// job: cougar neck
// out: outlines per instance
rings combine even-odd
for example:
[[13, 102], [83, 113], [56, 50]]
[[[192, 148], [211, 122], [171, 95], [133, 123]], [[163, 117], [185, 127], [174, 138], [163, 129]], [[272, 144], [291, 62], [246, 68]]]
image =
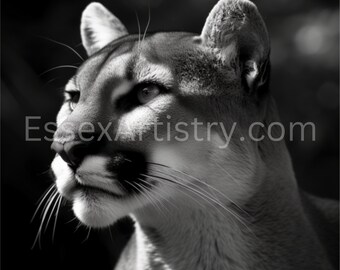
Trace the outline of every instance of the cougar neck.
[[[318, 241], [303, 212], [298, 191], [295, 184], [286, 184], [293, 183], [292, 179], [286, 179], [282, 176], [274, 175], [270, 172], [256, 194], [240, 209], [234, 205], [225, 203], [224, 207], [203, 202], [194, 206], [183, 197], [176, 205], [168, 206], [163, 211], [150, 208], [139, 211], [134, 215], [136, 222], [136, 236], [137, 250], [136, 255], [140, 265], [144, 265], [142, 269], [157, 269], [160, 264], [176, 270], [185, 269], [259, 269], [269, 267], [279, 267], [286, 255], [295, 253], [296, 257], [290, 259], [294, 261], [307, 256], [305, 248], [306, 244], [313, 247]], [[295, 241], [287, 241], [289, 238]]]

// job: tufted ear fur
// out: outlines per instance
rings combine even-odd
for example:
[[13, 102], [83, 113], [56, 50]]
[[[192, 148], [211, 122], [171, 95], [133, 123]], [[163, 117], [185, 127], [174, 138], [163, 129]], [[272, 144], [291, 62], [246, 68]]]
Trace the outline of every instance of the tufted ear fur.
[[90, 56], [104, 47], [110, 42], [123, 36], [128, 34], [128, 33], [125, 27], [118, 18], [117, 18], [110, 12], [100, 3], [93, 2], [88, 5], [83, 12], [81, 20], [81, 33], [82, 43], [86, 50], [88, 55]]
[[224, 63], [235, 63], [239, 73], [242, 78], [248, 86], [251, 92], [267, 82], [269, 70], [269, 58], [270, 50], [269, 39], [266, 27], [255, 5], [251, 2], [247, 0], [220, 0], [211, 11], [202, 30], [201, 37], [204, 45], [212, 49]]

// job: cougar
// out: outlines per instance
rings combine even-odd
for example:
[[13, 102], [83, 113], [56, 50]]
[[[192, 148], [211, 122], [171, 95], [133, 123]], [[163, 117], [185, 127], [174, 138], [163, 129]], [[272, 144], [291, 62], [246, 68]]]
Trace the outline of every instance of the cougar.
[[[52, 163], [58, 192], [72, 203], [75, 216], [84, 224], [92, 228], [108, 227], [122, 217], [131, 216], [135, 222], [135, 231], [122, 253], [115, 270], [169, 269], [173, 270], [226, 269], [268, 269], [325, 270], [338, 268], [338, 203], [309, 195], [298, 188], [291, 161], [284, 141], [271, 140], [268, 136], [269, 125], [280, 120], [269, 88], [270, 62], [270, 42], [266, 27], [255, 5], [247, 0], [220, 0], [211, 11], [200, 34], [181, 32], [164, 32], [130, 35], [122, 22], [99, 3], [91, 3], [84, 10], [81, 21], [81, 39], [89, 57], [79, 68], [65, 87], [65, 100], [57, 117], [58, 126], [52, 147], [57, 153]], [[273, 125], [270, 132], [278, 136], [280, 129]]]

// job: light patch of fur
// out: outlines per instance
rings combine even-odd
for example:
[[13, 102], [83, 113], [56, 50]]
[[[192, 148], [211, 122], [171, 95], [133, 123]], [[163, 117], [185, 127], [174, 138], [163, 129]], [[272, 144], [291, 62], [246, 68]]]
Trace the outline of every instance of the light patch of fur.
[[69, 80], [65, 87], [65, 91], [79, 90], [77, 89], [79, 88], [75, 85], [74, 80], [70, 79], [72, 80]]
[[[131, 236], [136, 238], [136, 249], [137, 253], [136, 260], [136, 269], [152, 269], [156, 268], [151, 264], [155, 264], [159, 265], [159, 270], [172, 270], [172, 268], [165, 262], [161, 256], [157, 251], [157, 247], [150, 242], [147, 237], [138, 223], [137, 221], [135, 224], [135, 235]], [[150, 254], [153, 254], [152, 259], [153, 260], [148, 260]]]
[[[84, 172], [102, 172], [102, 170], [105, 166], [109, 160], [109, 158], [108, 157], [96, 156], [86, 156], [82, 162], [81, 167], [78, 169], [81, 170]], [[105, 174], [104, 172], [103, 174]], [[82, 168], [83, 167], [85, 168]]]
[[152, 155], [151, 160], [158, 163], [163, 164], [165, 164], [170, 167], [178, 170], [182, 170], [185, 163], [187, 162], [184, 162], [182, 155], [185, 151], [183, 148], [179, 147], [175, 147], [172, 145], [162, 145], [164, 146], [159, 146], [154, 149], [153, 150], [151, 154]]
[[161, 82], [167, 87], [170, 89], [173, 85], [174, 79], [171, 71], [170, 68], [164, 65], [160, 64], [155, 64], [148, 61], [143, 57], [140, 57], [139, 61], [136, 66], [137, 71], [136, 72], [137, 81], [139, 82], [148, 81], [152, 82], [156, 81]]
[[120, 140], [139, 140], [140, 138], [145, 139], [145, 134], [152, 133], [154, 130], [156, 125], [159, 120], [160, 115], [162, 115], [169, 110], [174, 98], [166, 95], [162, 95], [157, 97], [146, 106], [142, 106], [138, 107], [122, 116], [119, 121], [118, 133]]
[[133, 212], [150, 203], [143, 196], [137, 197], [125, 197], [118, 199], [102, 193], [95, 192], [95, 191], [90, 194], [79, 191], [74, 194], [73, 200], [73, 210], [78, 219], [88, 226], [93, 227], [106, 227], [111, 225], [121, 218], [128, 215]]
[[[112, 76], [112, 74], [119, 78], [125, 79], [126, 69], [128, 63], [131, 58], [131, 54], [129, 53], [125, 53], [115, 58], [110, 61], [109, 65], [106, 70], [102, 75], [107, 76]], [[121, 90], [121, 91], [126, 89], [125, 87], [129, 85], [127, 84], [125, 84], [121, 86], [124, 88], [119, 90]]]
[[[130, 82], [126, 80], [126, 81], [124, 80], [121, 84], [116, 87], [115, 92], [114, 90], [111, 96], [111, 101], [113, 102], [119, 98], [120, 97], [126, 94], [130, 91], [133, 86], [134, 85]], [[122, 77], [122, 74], [119, 75]]]
[[75, 183], [73, 179], [73, 174], [71, 170], [68, 166], [62, 159], [60, 156], [56, 156], [52, 162], [51, 167], [54, 173], [57, 180], [56, 182], [56, 186], [58, 190], [59, 193], [63, 196], [69, 199], [72, 199], [72, 195], [70, 194], [70, 190], [74, 187]]
[[[165, 143], [154, 147], [151, 153], [151, 161], [158, 163], [163, 164], [174, 169], [178, 171], [182, 171], [186, 173], [195, 177], [204, 178], [210, 173], [210, 169], [208, 165], [209, 159], [209, 155], [207, 155], [209, 147], [209, 143], [203, 143], [198, 148], [194, 140], [190, 140], [184, 143], [175, 143], [167, 144]], [[190, 182], [190, 178], [178, 175], [176, 175], [182, 179], [184, 178]], [[170, 173], [175, 175], [177, 174], [173, 171]], [[171, 171], [167, 170], [168, 174]]]
[[[210, 179], [213, 179], [211, 184], [233, 201], [237, 201], [241, 204], [251, 198], [261, 181], [255, 181], [255, 179], [262, 179], [265, 168], [251, 141], [245, 140], [239, 145], [235, 144], [233, 140], [228, 146], [227, 149], [220, 149], [219, 146], [225, 144], [225, 143], [218, 133], [213, 133], [212, 138], [213, 149], [216, 149], [211, 153], [210, 168]], [[238, 138], [234, 134], [234, 139]], [[220, 179], [224, 179], [224, 181], [220, 181]]]
[[125, 195], [124, 191], [119, 187], [119, 183], [117, 183], [115, 179], [115, 175], [113, 175], [105, 170], [106, 165], [109, 161], [110, 157], [92, 156], [87, 156], [83, 161], [78, 169], [77, 168], [76, 178], [78, 182], [84, 185], [92, 187], [96, 187], [104, 189], [114, 193], [118, 195]]
[[102, 227], [107, 226], [111, 224], [120, 218], [126, 215], [126, 209], [128, 208], [128, 204], [124, 204], [123, 208], [119, 203], [113, 204], [111, 198], [105, 198], [102, 194], [100, 195], [96, 194], [96, 192], [91, 193], [91, 195], [85, 194], [79, 191], [74, 194], [73, 205], [73, 210], [78, 219], [88, 226], [93, 227]]
[[69, 105], [65, 103], [64, 103], [60, 109], [58, 114], [56, 122], [58, 127], [59, 125], [60, 127], [61, 123], [62, 123], [67, 119], [70, 111]]

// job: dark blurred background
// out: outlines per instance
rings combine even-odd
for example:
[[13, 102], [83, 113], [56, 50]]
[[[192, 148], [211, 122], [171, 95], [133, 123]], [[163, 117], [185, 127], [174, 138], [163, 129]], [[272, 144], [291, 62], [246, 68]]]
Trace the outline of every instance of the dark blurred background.
[[[63, 46], [49, 40], [50, 39], [69, 45], [86, 58], [85, 52], [80, 43], [79, 25], [81, 13], [89, 1], [72, 0], [42, 1], [28, 1], [2, 0], [1, 97], [1, 227], [2, 269], [95, 269], [111, 269], [119, 251], [131, 233], [131, 223], [123, 220], [110, 229], [89, 232], [86, 228], [78, 227], [78, 222], [74, 219], [69, 205], [63, 205], [59, 214], [54, 240], [52, 242], [52, 230], [54, 218], [41, 239], [41, 245], [31, 249], [40, 222], [39, 218], [30, 223], [38, 199], [52, 183], [48, 171], [53, 155], [47, 142], [25, 142], [25, 116], [41, 116], [41, 120], [31, 121], [42, 128], [45, 121], [53, 121], [62, 101], [61, 89], [75, 70], [67, 67], [49, 70], [60, 65], [80, 65], [81, 61], [72, 51]], [[276, 0], [272, 1], [255, 1], [267, 23], [272, 43], [272, 92], [277, 101], [283, 122], [314, 122], [316, 126], [316, 142], [312, 140], [288, 142], [299, 184], [307, 191], [325, 197], [338, 199], [339, 191], [339, 51], [339, 2], [335, 0]], [[216, 2], [215, 0], [150, 0], [152, 6], [150, 31], [163, 30], [182, 30], [200, 33], [208, 13]], [[147, 22], [147, 0], [106, 0], [101, 2], [121, 19], [131, 33], [139, 32], [134, 11], [138, 11], [143, 30]], [[30, 135], [37, 137], [47, 135], [39, 131], [32, 131]]]

